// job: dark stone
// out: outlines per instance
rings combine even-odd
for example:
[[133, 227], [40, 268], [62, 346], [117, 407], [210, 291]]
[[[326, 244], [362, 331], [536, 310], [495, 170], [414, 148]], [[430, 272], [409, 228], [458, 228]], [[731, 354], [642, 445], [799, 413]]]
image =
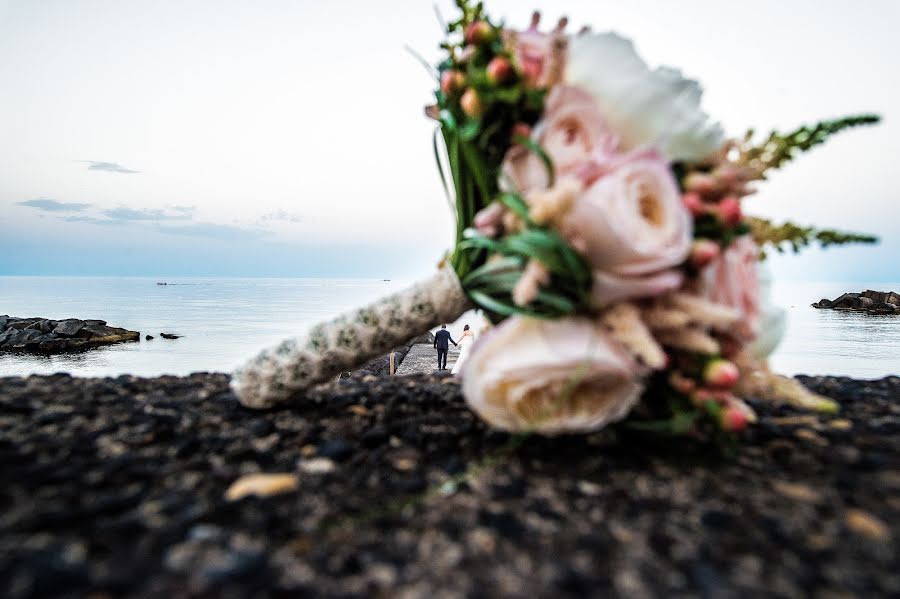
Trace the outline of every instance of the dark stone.
[[871, 314], [883, 315], [900, 313], [900, 294], [890, 291], [886, 292], [867, 290], [861, 293], [846, 293], [832, 301], [825, 298], [811, 305], [816, 308], [828, 308], [837, 310], [862, 311]]
[[25, 349], [29, 342], [42, 335], [39, 331], [32, 329], [28, 329], [22, 331], [11, 340], [6, 343], [4, 347], [8, 346], [16, 350], [20, 350]]
[[355, 448], [345, 440], [338, 438], [327, 440], [319, 444], [317, 448], [317, 455], [333, 459], [337, 461], [342, 461], [350, 457], [355, 453]]
[[109, 327], [105, 325], [85, 325], [83, 329], [85, 332], [90, 333], [92, 339], [96, 337], [102, 338], [114, 335], [116, 333], [116, 329]]
[[147, 334], [145, 337], [145, 340], [153, 340], [155, 337], [151, 335]]
[[0, 350], [52, 354], [83, 350], [92, 347], [125, 341], [139, 341], [139, 333], [125, 329], [105, 326], [105, 321], [95, 320], [65, 319], [61, 321], [37, 318], [14, 318], [3, 316], [5, 328], [0, 334]]
[[59, 322], [53, 330], [57, 335], [68, 337], [72, 337], [74, 336], [85, 327], [85, 322], [77, 319], [67, 319]]
[[181, 335], [170, 333], [160, 333], [160, 337], [172, 340], [177, 339], [181, 337]]
[[60, 353], [66, 350], [69, 346], [69, 341], [65, 339], [57, 338], [42, 341], [38, 344], [38, 348], [42, 353], [53, 354]]

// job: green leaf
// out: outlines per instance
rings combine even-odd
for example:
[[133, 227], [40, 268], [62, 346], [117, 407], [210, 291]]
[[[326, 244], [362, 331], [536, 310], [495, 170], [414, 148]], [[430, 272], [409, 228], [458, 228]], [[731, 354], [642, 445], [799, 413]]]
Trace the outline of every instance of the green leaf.
[[481, 126], [481, 122], [477, 120], [469, 120], [464, 124], [460, 130], [460, 137], [465, 142], [470, 142], [478, 136]]

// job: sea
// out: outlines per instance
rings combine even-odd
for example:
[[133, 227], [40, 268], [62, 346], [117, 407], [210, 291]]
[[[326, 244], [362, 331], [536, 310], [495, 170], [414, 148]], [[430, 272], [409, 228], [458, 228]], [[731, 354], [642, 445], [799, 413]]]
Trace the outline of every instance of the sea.
[[[287, 337], [302, 333], [310, 325], [405, 287], [412, 281], [369, 279], [156, 278], [0, 277], [0, 314], [22, 317], [101, 319], [112, 325], [142, 332], [140, 343], [125, 343], [73, 354], [46, 356], [0, 353], [0, 376], [20, 376], [66, 372], [76, 376], [159, 375], [166, 374], [183, 375], [195, 372], [228, 372], [260, 350]], [[825, 283], [775, 282], [773, 300], [788, 311], [787, 332], [771, 359], [773, 369], [784, 374], [826, 374], [868, 379], [900, 374], [900, 316], [874, 316], [814, 309], [809, 304], [822, 298], [834, 298], [845, 292], [869, 289], [900, 291], [899, 283]], [[180, 335], [175, 341], [160, 338], [162, 332]], [[451, 332], [462, 328], [462, 321], [450, 326]]]

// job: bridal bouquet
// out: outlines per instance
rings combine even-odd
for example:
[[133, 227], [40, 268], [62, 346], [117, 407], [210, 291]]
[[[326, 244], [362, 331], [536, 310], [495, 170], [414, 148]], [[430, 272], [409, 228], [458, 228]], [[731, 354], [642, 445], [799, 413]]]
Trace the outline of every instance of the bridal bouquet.
[[612, 33], [566, 32], [566, 20], [543, 32], [536, 13], [528, 30], [516, 31], [493, 22], [479, 4], [458, 0], [461, 17], [447, 25], [446, 56], [434, 72], [438, 88], [426, 114], [438, 123], [433, 150], [456, 216], [456, 244], [435, 276], [408, 290], [324, 324], [261, 354], [235, 375], [234, 386], [243, 403], [257, 408], [303, 396], [301, 391], [476, 306], [496, 325], [472, 349], [462, 373], [462, 390], [469, 405], [492, 426], [507, 430], [530, 430], [546, 433], [593, 430], [629, 416], [637, 426], [700, 435], [739, 431], [756, 419], [740, 396], [777, 397], [826, 411], [834, 404], [767, 370], [765, 359], [779, 341], [784, 314], [769, 303], [767, 274], [760, 263], [767, 249], [873, 241], [871, 237], [766, 221], [744, 214], [744, 200], [767, 174], [841, 130], [878, 121], [875, 115], [849, 116], [760, 137], [751, 132], [732, 140], [700, 109], [701, 87], [674, 68], [648, 68], [629, 40]]

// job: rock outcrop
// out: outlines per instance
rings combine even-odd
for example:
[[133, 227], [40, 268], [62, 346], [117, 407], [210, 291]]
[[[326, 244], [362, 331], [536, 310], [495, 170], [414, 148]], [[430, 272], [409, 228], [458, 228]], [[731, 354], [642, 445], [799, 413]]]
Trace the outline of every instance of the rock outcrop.
[[20, 318], [3, 315], [0, 318], [0, 352], [18, 352], [48, 354], [56, 354], [87, 349], [99, 346], [128, 341], [139, 341], [139, 333], [121, 328], [107, 326], [106, 321], [93, 319], [86, 320], [74, 319], [55, 320], [40, 318]]
[[833, 300], [824, 298], [811, 305], [815, 308], [865, 312], [871, 314], [900, 314], [900, 294], [890, 291], [886, 292], [867, 290], [860, 293], [846, 293]]

